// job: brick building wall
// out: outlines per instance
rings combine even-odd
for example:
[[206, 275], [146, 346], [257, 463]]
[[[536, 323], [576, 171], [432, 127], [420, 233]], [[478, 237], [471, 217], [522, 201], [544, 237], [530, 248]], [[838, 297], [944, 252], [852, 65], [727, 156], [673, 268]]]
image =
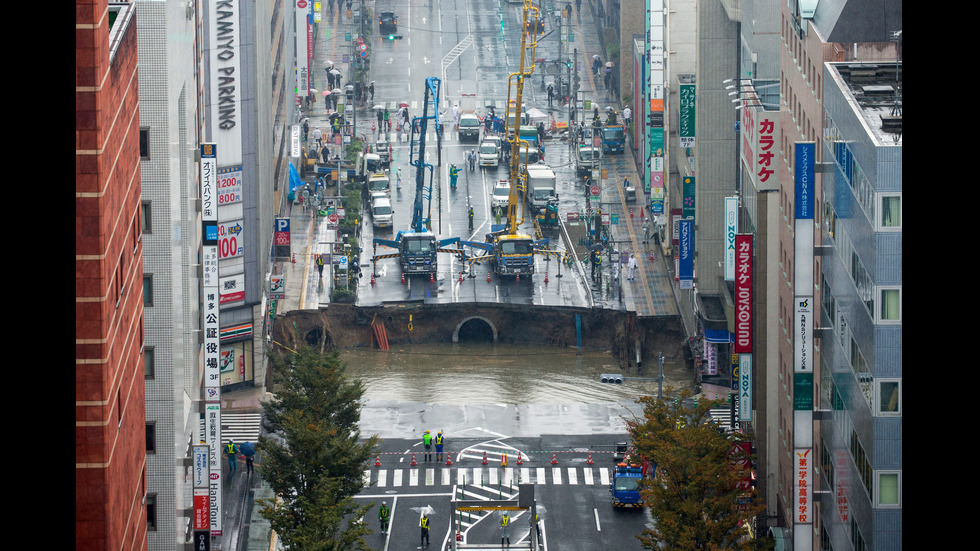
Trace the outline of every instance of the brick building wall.
[[143, 290], [140, 209], [140, 171], [136, 28], [131, 4], [110, 4], [105, 0], [76, 0], [76, 349], [76, 476], [76, 550], [139, 549], [146, 548], [145, 463], [146, 451], [142, 345]]

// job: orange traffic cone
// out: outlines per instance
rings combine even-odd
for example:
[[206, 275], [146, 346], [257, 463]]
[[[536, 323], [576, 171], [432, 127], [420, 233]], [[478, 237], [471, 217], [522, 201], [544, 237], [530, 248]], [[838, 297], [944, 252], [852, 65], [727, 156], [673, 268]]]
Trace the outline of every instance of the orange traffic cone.
[[640, 216], [641, 218], [644, 217], [644, 208], [641, 206]]
[[558, 463], [556, 456], [556, 452], [553, 452], [553, 457], [550, 464], [555, 465]]
[[405, 275], [403, 272], [401, 275], [401, 283], [404, 284], [406, 283]]
[[461, 283], [462, 283], [463, 279], [463, 274], [461, 270], [459, 273], [458, 282]]
[[549, 281], [548, 275], [548, 271], [546, 269], [545, 279], [544, 277], [544, 282], [547, 284]]
[[482, 465], [488, 465], [488, 462], [486, 452], [484, 452], [482, 463]]
[[487, 282], [489, 283], [491, 282], [491, 278], [489, 270], [487, 273]]
[[292, 259], [291, 261], [294, 265], [296, 262], [295, 251], [292, 256]]
[[521, 452], [519, 451], [516, 463], [518, 465], [523, 465], [523, 461]]
[[590, 452], [587, 459], [586, 464], [589, 465], [593, 465], [593, 461], [591, 452]]
[[373, 272], [372, 271], [370, 283], [372, 286], [375, 285], [375, 276]]
[[430, 273], [430, 282], [434, 282], [434, 273]]
[[375, 463], [375, 467], [379, 467], [381, 466], [380, 455], [377, 455], [377, 458]]
[[649, 259], [651, 261], [655, 260], [654, 259], [654, 253], [652, 249], [651, 248]]
[[520, 274], [518, 274], [520, 273], [516, 274], [516, 281], [519, 282], [520, 280]]
[[447, 459], [445, 464], [448, 466], [452, 466], [453, 463], [451, 459], [451, 454], [447, 452]]
[[413, 452], [412, 457], [410, 464], [412, 466], [417, 466], [417, 460], [416, 462], [415, 452], [414, 454]]
[[372, 128], [371, 126], [372, 131], [375, 131], [376, 129], [376, 125], [373, 121], [372, 123]]
[[461, 533], [457, 528], [456, 533], [456, 541], [462, 541], [462, 537]]

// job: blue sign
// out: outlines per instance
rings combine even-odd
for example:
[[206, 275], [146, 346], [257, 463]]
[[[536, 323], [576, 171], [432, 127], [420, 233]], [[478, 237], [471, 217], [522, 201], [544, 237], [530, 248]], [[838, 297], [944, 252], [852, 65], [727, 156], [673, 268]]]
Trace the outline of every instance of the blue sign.
[[811, 142], [796, 142], [795, 147], [795, 219], [813, 219], [814, 197], [814, 180], [815, 144]]
[[685, 219], [679, 221], [679, 265], [678, 269], [679, 281], [679, 287], [682, 289], [693, 289], [693, 276], [694, 270], [693, 266], [694, 250], [693, 225], [693, 220], [689, 219]]
[[278, 232], [290, 232], [290, 218], [277, 218], [275, 221], [276, 228], [275, 231]]

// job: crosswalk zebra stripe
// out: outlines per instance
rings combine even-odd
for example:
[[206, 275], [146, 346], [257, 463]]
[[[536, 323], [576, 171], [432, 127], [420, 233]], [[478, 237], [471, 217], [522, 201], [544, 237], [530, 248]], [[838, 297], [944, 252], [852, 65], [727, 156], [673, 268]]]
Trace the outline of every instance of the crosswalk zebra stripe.
[[450, 469], [446, 468], [445, 468], [443, 469], [442, 470], [442, 485], [449, 485], [450, 483], [450, 473], [451, 475]]
[[607, 468], [600, 468], [599, 470], [600, 480], [600, 484], [604, 486], [609, 485], [610, 481], [609, 480], [609, 473]]
[[494, 492], [502, 495], [515, 490], [518, 485], [524, 483], [543, 485], [549, 484], [590, 485], [609, 485], [611, 478], [611, 468], [575, 467], [551, 467], [549, 476], [547, 467], [528, 468], [472, 467], [474, 468], [423, 467], [402, 469], [367, 469], [363, 471], [363, 479], [366, 485], [371, 485], [373, 479], [377, 487], [424, 486], [448, 486], [454, 483], [462, 487], [476, 487], [485, 492]]
[[588, 469], [584, 469], [583, 473], [584, 483], [587, 485], [593, 485], [594, 483], [593, 473], [593, 469], [589, 468]]
[[419, 471], [414, 469], [409, 471], [409, 486], [418, 486]]
[[570, 467], [566, 470], [568, 470], [568, 483], [571, 485], [576, 485], [577, 483], [576, 469], [572, 467]]
[[520, 469], [521, 476], [521, 480], [525, 483], [532, 483], [532, 481], [530, 477], [530, 469], [525, 467]]
[[370, 486], [371, 480], [371, 471], [366, 469], [363, 473], [363, 483], [365, 487], [366, 487]]
[[536, 471], [536, 478], [535, 483], [538, 484], [543, 484], [545, 480], [545, 468], [537, 468]]
[[386, 486], [387, 478], [387, 470], [383, 470], [378, 472], [378, 487], [384, 487]]
[[393, 471], [393, 482], [392, 486], [396, 487], [400, 487], [402, 485], [403, 469], [397, 469]]
[[552, 469], [553, 483], [556, 485], [562, 485], [562, 480], [561, 470], [559, 467], [555, 467]]
[[488, 475], [489, 473], [489, 484], [494, 486], [498, 484], [498, 473], [497, 469], [490, 469]]

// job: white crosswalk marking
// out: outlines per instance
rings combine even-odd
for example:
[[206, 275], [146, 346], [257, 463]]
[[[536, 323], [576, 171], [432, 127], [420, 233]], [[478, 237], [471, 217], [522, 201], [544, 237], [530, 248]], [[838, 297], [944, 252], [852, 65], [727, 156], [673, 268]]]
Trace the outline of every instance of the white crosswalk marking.
[[385, 487], [387, 482], [387, 478], [388, 470], [386, 469], [378, 472], [378, 480], [377, 487]]
[[441, 484], [447, 487], [450, 483], [451, 477], [450, 478], [451, 473], [451, 469], [447, 468], [443, 468], [441, 476]]
[[570, 467], [566, 470], [568, 470], [568, 483], [571, 484], [577, 484], [577, 481], [576, 470], [574, 467]]
[[561, 469], [558, 467], [553, 467], [552, 471], [553, 477], [553, 484], [558, 485], [562, 485], [562, 480]]
[[587, 485], [593, 485], [594, 483], [593, 472], [593, 468], [584, 468], [583, 473], [584, 483]]
[[366, 469], [363, 473], [363, 483], [365, 487], [370, 486], [371, 480], [371, 471]]
[[511, 486], [513, 481], [513, 470], [508, 468], [503, 470], [503, 475], [502, 484], [505, 486]]
[[[550, 482], [545, 467], [530, 468], [526, 467], [519, 468], [479, 467], [458, 469], [434, 467], [421, 469], [417, 468], [403, 469], [367, 469], [362, 471], [362, 477], [366, 486], [370, 486], [374, 477], [376, 486], [380, 488], [408, 486], [412, 487], [425, 486], [449, 486], [454, 483], [460, 486], [474, 487], [495, 492], [508, 493], [522, 483], [568, 485], [598, 485], [608, 486], [611, 481], [611, 472], [610, 468], [576, 467], [552, 467]], [[598, 470], [598, 480], [595, 479]]]
[[536, 468], [536, 480], [533, 482], [536, 484], [546, 484], [546, 474], [545, 476], [546, 468]]
[[468, 482], [472, 484], [472, 479], [466, 481], [466, 477], [467, 469], [457, 469], [457, 484], [462, 485]]
[[524, 467], [520, 469], [520, 478], [522, 483], [531, 483], [530, 472], [529, 468]]
[[425, 485], [430, 486], [434, 484], [434, 468], [427, 468], [425, 474]]
[[419, 477], [419, 471], [416, 469], [411, 469], [409, 472], [409, 486], [417, 486]]
[[604, 486], [609, 485], [610, 481], [609, 480], [609, 472], [608, 468], [600, 468], [599, 470], [600, 480], [600, 484]]
[[489, 485], [494, 486], [498, 485], [498, 470], [495, 468], [491, 468], [489, 471]]
[[403, 469], [397, 469], [393, 471], [393, 482], [392, 486], [397, 487], [402, 486]]

